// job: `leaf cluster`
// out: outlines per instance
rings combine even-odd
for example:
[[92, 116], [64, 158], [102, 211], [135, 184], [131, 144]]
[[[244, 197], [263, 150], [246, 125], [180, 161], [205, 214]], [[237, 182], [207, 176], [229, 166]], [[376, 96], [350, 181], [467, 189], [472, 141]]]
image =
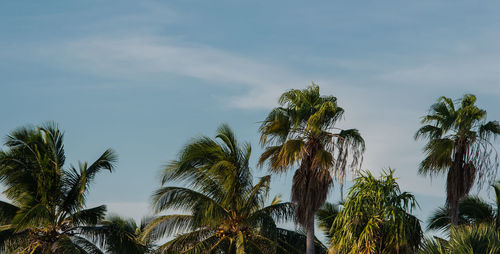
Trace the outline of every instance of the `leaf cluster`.
[[330, 229], [331, 240], [330, 253], [413, 253], [418, 248], [422, 234], [419, 220], [410, 213], [418, 204], [413, 195], [407, 192], [401, 192], [392, 171], [393, 170], [384, 171], [378, 180], [368, 171], [363, 172], [354, 180], [354, 184], [349, 192], [342, 209], [335, 217]]
[[5, 187], [4, 195], [8, 198], [10, 202], [0, 202], [1, 225], [0, 230], [0, 247], [2, 251], [28, 253], [100, 253], [99, 249], [82, 235], [79, 229], [84, 226], [94, 226], [104, 218], [107, 209], [104, 205], [91, 208], [85, 208], [86, 197], [90, 185], [97, 174], [104, 170], [112, 172], [116, 161], [116, 154], [108, 148], [95, 162], [89, 164], [85, 162], [78, 163], [78, 167], [71, 166], [65, 167], [66, 156], [64, 150], [63, 139], [64, 135], [54, 123], [48, 123], [41, 126], [33, 127], [24, 127], [17, 129], [8, 135], [4, 145], [8, 148], [0, 153], [0, 181]]

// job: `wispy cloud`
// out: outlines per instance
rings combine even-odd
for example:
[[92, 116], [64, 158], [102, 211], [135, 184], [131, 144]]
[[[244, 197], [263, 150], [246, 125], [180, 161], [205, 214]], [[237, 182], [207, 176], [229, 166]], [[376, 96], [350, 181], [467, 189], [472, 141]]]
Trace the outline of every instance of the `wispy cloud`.
[[147, 82], [153, 79], [161, 79], [170, 76], [185, 76], [201, 80], [217, 86], [239, 86], [245, 91], [226, 100], [233, 106], [244, 108], [268, 108], [275, 104], [276, 98], [283, 90], [305, 86], [315, 79], [321, 83], [333, 86], [337, 89], [348, 88], [355, 84], [369, 91], [381, 86], [387, 88], [405, 86], [413, 90], [424, 87], [439, 88], [458, 88], [482, 93], [486, 92], [500, 95], [500, 62], [496, 59], [500, 57], [499, 51], [484, 49], [474, 55], [465, 47], [457, 47], [456, 55], [428, 57], [428, 60], [410, 64], [400, 63], [389, 64], [381, 59], [381, 64], [371, 63], [369, 59], [349, 59], [345, 60], [333, 59], [323, 59], [333, 66], [349, 67], [352, 72], [358, 70], [361, 74], [357, 77], [343, 77], [341, 73], [336, 77], [325, 75], [318, 77], [302, 74], [280, 62], [272, 62], [212, 47], [161, 36], [94, 36], [41, 48], [40, 53], [62, 68], [71, 68], [75, 70], [109, 78]]
[[441, 89], [451, 88], [464, 91], [479, 93], [492, 94], [496, 96], [500, 96], [500, 52], [497, 45], [500, 45], [500, 34], [495, 30], [485, 30], [476, 37], [464, 39], [450, 44], [446, 50], [435, 50], [413, 57], [419, 60], [410, 64], [403, 62], [396, 66], [381, 71], [376, 77], [379, 81], [394, 84], [398, 84], [410, 87]]
[[[396, 168], [401, 174], [401, 181], [409, 190], [431, 195], [438, 194], [443, 182], [438, 179], [434, 185], [425, 189], [420, 188], [428, 183], [428, 179], [416, 176], [417, 154], [421, 154], [419, 147], [411, 137], [418, 126], [418, 120], [430, 102], [437, 96], [436, 87], [440, 92], [451, 88], [477, 92], [489, 91], [498, 94], [500, 81], [497, 70], [500, 66], [493, 56], [477, 55], [469, 61], [455, 61], [456, 57], [444, 58], [430, 62], [396, 66], [385, 64], [383, 68], [375, 64], [366, 64], [370, 60], [362, 59], [360, 77], [332, 77], [326, 74], [316, 80], [321, 85], [324, 92], [334, 94], [339, 97], [343, 106], [348, 109], [346, 128], [356, 127], [360, 129], [367, 140], [368, 148], [365, 167], [374, 171], [391, 166]], [[96, 36], [59, 45], [48, 50], [44, 48], [47, 57], [57, 55], [52, 60], [61, 67], [117, 80], [127, 80], [140, 85], [152, 80], [161, 80], [173, 76], [184, 76], [198, 79], [215, 87], [226, 87], [239, 86], [238, 93], [222, 100], [234, 107], [250, 109], [265, 109], [275, 106], [277, 97], [284, 91], [291, 88], [301, 88], [310, 83], [314, 77], [301, 74], [279, 62], [271, 63], [255, 58], [212, 47], [156, 36], [115, 38]], [[350, 69], [356, 69], [356, 60], [351, 60], [347, 62]], [[370, 75], [363, 76], [364, 71], [371, 66]], [[342, 65], [343, 61], [335, 60], [332, 65]]]
[[392, 70], [382, 73], [379, 77], [382, 81], [407, 85], [418, 85], [422, 87], [452, 88], [464, 90], [472, 90], [483, 93], [492, 93], [500, 96], [500, 61], [498, 61], [500, 54], [492, 56], [475, 57], [471, 59], [450, 60], [446, 60], [442, 62], [437, 62], [425, 63], [421, 65]]
[[171, 75], [178, 75], [190, 77], [210, 82], [216, 85], [229, 86], [238, 85], [246, 88], [248, 94], [228, 99], [232, 105], [245, 108], [259, 108], [268, 107], [275, 101], [275, 97], [285, 88], [300, 87], [311, 82], [287, 69], [273, 64], [263, 63], [249, 57], [243, 56], [218, 49], [201, 45], [183, 45], [179, 42], [163, 38], [151, 37], [123, 38], [104, 38], [100, 37], [80, 40], [50, 48], [41, 50], [46, 57], [51, 57], [55, 63], [64, 68], [68, 68], [110, 78], [124, 79], [145, 81]]

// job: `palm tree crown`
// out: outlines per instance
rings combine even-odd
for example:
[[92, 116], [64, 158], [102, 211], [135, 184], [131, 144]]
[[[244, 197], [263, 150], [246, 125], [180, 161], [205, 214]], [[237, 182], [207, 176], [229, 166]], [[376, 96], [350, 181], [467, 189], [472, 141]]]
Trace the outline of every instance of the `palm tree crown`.
[[[261, 144], [266, 147], [264, 152], [261, 156], [259, 162], [260, 166], [267, 162], [271, 171], [281, 173], [286, 171], [295, 165], [300, 164], [293, 177], [292, 190], [292, 201], [297, 207], [296, 221], [304, 227], [308, 234], [308, 246], [307, 254], [312, 253], [312, 240], [314, 236], [314, 216], [316, 212], [325, 202], [332, 180], [332, 173], [341, 180], [341, 185], [346, 173], [346, 168], [353, 168], [361, 164], [361, 157], [365, 147], [364, 141], [356, 129], [342, 130], [335, 127], [337, 121], [341, 119], [344, 113], [343, 109], [337, 105], [337, 99], [332, 96], [321, 96], [317, 84], [302, 90], [294, 89], [282, 94], [279, 100], [280, 107], [274, 108], [260, 126], [261, 138]], [[349, 154], [352, 161], [348, 163]]]
[[112, 215], [101, 221], [97, 227], [83, 227], [81, 231], [86, 233], [87, 237], [104, 249], [107, 254], [139, 254], [154, 253], [154, 245], [152, 239], [148, 238], [142, 239], [144, 229], [149, 219], [142, 220], [141, 225], [137, 225], [133, 219], [127, 219], [116, 215]]
[[428, 142], [424, 149], [426, 156], [419, 166], [419, 173], [433, 175], [447, 172], [447, 178], [446, 191], [447, 195], [446, 206], [450, 213], [453, 225], [458, 223], [458, 211], [459, 201], [468, 194], [475, 182], [479, 183], [479, 188], [484, 179], [495, 179], [496, 172], [498, 167], [498, 157], [495, 150], [489, 141], [500, 133], [500, 124], [496, 121], [486, 121], [486, 111], [479, 108], [475, 105], [476, 99], [475, 95], [466, 94], [456, 105], [450, 98], [442, 97], [431, 107], [430, 113], [423, 118], [422, 122], [423, 126], [415, 133], [415, 138], [427, 138]]
[[297, 233], [278, 228], [275, 223], [293, 218], [294, 208], [291, 203], [282, 203], [279, 198], [275, 198], [267, 207], [265, 201], [269, 190], [270, 176], [263, 176], [255, 185], [251, 184], [253, 178], [248, 164], [250, 159], [251, 149], [248, 143], [240, 145], [237, 141], [231, 129], [226, 125], [222, 125], [217, 131], [216, 139], [205, 137], [194, 139], [182, 149], [177, 159], [169, 163], [163, 173], [163, 185], [174, 182], [186, 184], [187, 187], [164, 186], [159, 189], [153, 194], [154, 208], [158, 213], [170, 209], [180, 209], [190, 214], [164, 215], [159, 215], [151, 221], [145, 230], [144, 237], [149, 237], [157, 239], [167, 236], [174, 236], [174, 239], [160, 246], [160, 250], [167, 253], [294, 253], [294, 248], [285, 238], [296, 237]]
[[63, 143], [63, 134], [55, 124], [47, 124], [41, 127], [20, 128], [12, 132], [7, 138], [5, 145], [9, 150], [0, 152], [0, 181], [6, 188], [4, 193], [11, 203], [0, 202], [0, 210], [2, 226], [0, 230], [0, 244], [2, 248], [13, 252], [40, 253], [100, 253], [99, 249], [93, 244], [83, 237], [80, 230], [82, 226], [96, 225], [104, 216], [107, 209], [104, 205], [88, 209], [84, 207], [89, 185], [97, 174], [103, 170], [113, 171], [116, 156], [112, 150], [106, 150], [93, 164], [79, 163], [77, 168], [72, 166], [65, 168], [65, 155]]

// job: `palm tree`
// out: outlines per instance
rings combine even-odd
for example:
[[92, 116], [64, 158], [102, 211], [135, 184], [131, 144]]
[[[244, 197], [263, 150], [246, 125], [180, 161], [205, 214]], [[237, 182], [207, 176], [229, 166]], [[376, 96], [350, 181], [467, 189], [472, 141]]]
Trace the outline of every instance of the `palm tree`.
[[424, 254], [468, 254], [472, 253], [477, 254], [500, 254], [500, 231], [494, 228], [493, 224], [485, 223], [474, 223], [476, 224], [464, 225], [450, 228], [450, 238], [448, 241], [440, 238], [432, 239], [426, 239], [422, 245], [419, 253]]
[[170, 209], [181, 210], [189, 214], [159, 215], [151, 220], [144, 232], [144, 238], [158, 239], [171, 236], [175, 238], [158, 247], [162, 253], [226, 253], [230, 254], [257, 253], [294, 253], [294, 246], [287, 241], [297, 237], [297, 233], [276, 227], [276, 223], [293, 218], [294, 208], [291, 203], [284, 203], [277, 197], [266, 207], [265, 202], [269, 190], [270, 176], [261, 177], [255, 185], [252, 184], [252, 176], [249, 166], [251, 147], [247, 142], [240, 146], [231, 129], [226, 125], [221, 125], [217, 131], [216, 139], [201, 137], [193, 140], [182, 149], [177, 160], [171, 161], [163, 172], [162, 186], [172, 182], [181, 183], [187, 187], [165, 186], [160, 188], [153, 195], [153, 206], [157, 213], [165, 212]]
[[[500, 180], [494, 185], [491, 186], [495, 189], [496, 199], [496, 208], [481, 199], [477, 197], [471, 197], [469, 196], [462, 199], [459, 204], [458, 211], [458, 221], [457, 225], [468, 225], [482, 223], [488, 223], [495, 224], [496, 228], [500, 229]], [[436, 210], [429, 219], [427, 229], [449, 231], [451, 224], [451, 219], [449, 214], [446, 209], [443, 207]]]
[[413, 195], [407, 192], [401, 192], [395, 178], [393, 176], [393, 170], [384, 171], [380, 179], [375, 178], [370, 172], [364, 172], [354, 180], [354, 184], [350, 190], [344, 204], [344, 207], [336, 217], [329, 232], [333, 235], [331, 239], [330, 253], [414, 253], [418, 248], [423, 234], [421, 229], [419, 220], [410, 213], [418, 204]]
[[5, 187], [4, 194], [11, 202], [0, 202], [1, 225], [0, 230], [0, 246], [3, 251], [9, 251], [17, 253], [100, 253], [99, 249], [79, 232], [81, 227], [95, 225], [103, 219], [107, 207], [103, 205], [91, 208], [85, 208], [85, 202], [89, 186], [97, 174], [103, 170], [113, 171], [116, 156], [112, 150], [106, 150], [92, 165], [85, 162], [78, 163], [78, 168], [71, 166], [65, 169], [65, 153], [63, 143], [63, 134], [55, 124], [48, 123], [40, 127], [22, 127], [12, 132], [7, 138], [5, 145], [8, 149], [0, 152], [0, 181]]
[[459, 103], [455, 104], [450, 98], [444, 97], [439, 98], [437, 102], [431, 106], [430, 113], [422, 119], [423, 126], [416, 132], [415, 139], [424, 138], [429, 141], [424, 149], [426, 156], [420, 164], [419, 173], [426, 175], [435, 175], [447, 173], [446, 194], [447, 192], [446, 207], [450, 214], [452, 224], [459, 224], [458, 209], [460, 200], [466, 196], [476, 182], [481, 186], [484, 179], [494, 179], [498, 168], [498, 157], [494, 148], [489, 141], [500, 133], [500, 124], [496, 121], [486, 122], [486, 111], [479, 108], [475, 105], [476, 99], [475, 95], [465, 94]]
[[[307, 243], [306, 254], [314, 253], [313, 245], [314, 235], [314, 217], [317, 210], [324, 204], [330, 187], [332, 183], [332, 172], [340, 181], [342, 186], [346, 172], [346, 168], [353, 168], [361, 164], [361, 158], [365, 148], [364, 141], [356, 129], [342, 130], [336, 127], [336, 123], [343, 117], [344, 110], [337, 105], [337, 99], [332, 96], [320, 96], [318, 85], [314, 84], [303, 90], [293, 89], [281, 95], [279, 102], [280, 106], [272, 110], [260, 126], [261, 140], [261, 145], [266, 147], [258, 162], [261, 167], [267, 160], [271, 172], [282, 173], [298, 164], [298, 168], [295, 172], [292, 185], [292, 201], [296, 206], [296, 221], [307, 231]], [[349, 154], [352, 161], [348, 163]]]
[[128, 219], [115, 215], [110, 215], [105, 220], [101, 221], [97, 227], [82, 227], [81, 231], [86, 233], [87, 236], [105, 250], [105, 253], [114, 254], [140, 254], [153, 253], [154, 249], [154, 246], [151, 239], [147, 238], [143, 240], [142, 237], [144, 229], [148, 220], [143, 221], [140, 226], [132, 219]]

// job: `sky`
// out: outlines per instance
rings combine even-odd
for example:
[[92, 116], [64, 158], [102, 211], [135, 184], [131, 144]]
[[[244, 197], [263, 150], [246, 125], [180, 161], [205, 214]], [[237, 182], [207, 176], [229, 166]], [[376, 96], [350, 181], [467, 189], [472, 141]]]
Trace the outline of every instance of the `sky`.
[[[113, 148], [120, 155], [115, 173], [104, 173], [97, 177], [89, 196], [88, 205], [107, 204], [110, 212], [138, 219], [150, 212], [150, 194], [160, 186], [159, 178], [161, 170], [191, 138], [202, 135], [213, 136], [220, 123], [228, 123], [240, 138], [253, 144], [252, 166], [256, 177], [267, 174], [266, 168], [258, 169], [255, 162], [260, 153], [258, 126], [285, 90], [305, 88], [313, 82], [320, 86], [322, 94], [336, 96], [346, 113], [339, 127], [359, 129], [366, 142], [363, 168], [377, 173], [386, 167], [395, 169], [401, 188], [416, 195], [421, 207], [414, 212], [423, 220], [438, 206], [444, 203], [444, 177], [428, 178], [417, 174], [418, 164], [423, 157], [423, 142], [414, 140], [413, 136], [430, 105], [442, 95], [456, 99], [467, 93], [478, 96], [478, 105], [488, 111], [488, 120], [500, 120], [500, 1], [442, 1], [434, 0], [412, 1], [196, 1], [192, 0], [152, 1], [20, 1], [0, 2], [0, 135], [4, 136], [19, 126], [54, 121], [65, 131], [65, 144], [68, 162], [93, 161], [107, 148]], [[273, 175], [272, 194], [282, 194], [285, 200], [289, 200], [292, 171], [285, 175]], [[484, 188], [472, 192], [492, 201], [493, 194]], [[338, 189], [334, 188], [329, 197], [330, 202], [338, 199]]]

